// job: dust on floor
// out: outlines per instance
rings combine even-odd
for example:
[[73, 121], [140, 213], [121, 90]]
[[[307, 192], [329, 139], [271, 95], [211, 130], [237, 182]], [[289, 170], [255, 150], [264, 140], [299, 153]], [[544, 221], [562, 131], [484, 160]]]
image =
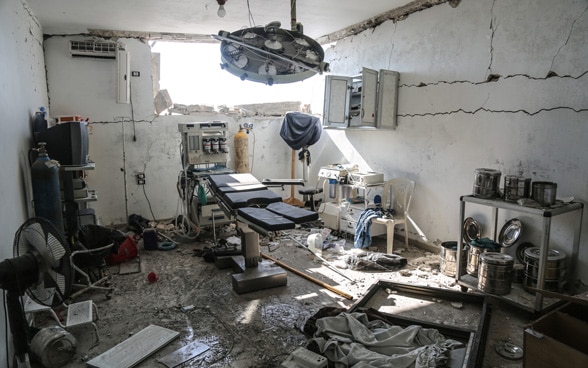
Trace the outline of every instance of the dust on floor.
[[[138, 367], [163, 367], [159, 359], [195, 341], [205, 344], [210, 349], [185, 363], [180, 367], [211, 367], [255, 368], [278, 367], [298, 346], [305, 346], [308, 340], [301, 330], [306, 321], [320, 309], [327, 306], [349, 308], [380, 280], [459, 290], [454, 279], [439, 273], [439, 255], [411, 246], [405, 250], [402, 243], [395, 243], [395, 253], [407, 259], [409, 263], [397, 272], [370, 272], [336, 268], [332, 264], [342, 265], [344, 260], [355, 251], [348, 239], [341, 253], [332, 247], [322, 255], [331, 262], [329, 268], [318, 260], [303, 246], [309, 233], [303, 230], [283, 234], [279, 239], [262, 239], [262, 252], [312, 277], [353, 296], [353, 300], [349, 300], [288, 271], [287, 286], [240, 294], [233, 292], [231, 281], [232, 269], [219, 269], [199, 256], [203, 248], [213, 246], [211, 234], [202, 234], [196, 242], [180, 243], [177, 248], [169, 251], [146, 251], [139, 245], [139, 257], [124, 266], [121, 274], [118, 266], [110, 266], [111, 283], [116, 288], [109, 300], [104, 292], [96, 291], [87, 292], [77, 297], [76, 302], [91, 298], [97, 305], [99, 318], [96, 322], [100, 338], [100, 343], [94, 347], [92, 330], [88, 326], [70, 330], [78, 340], [77, 354], [65, 368], [85, 367], [87, 361], [110, 349], [151, 324], [163, 327], [179, 332], [179, 337], [140, 363]], [[524, 325], [530, 321], [530, 316], [509, 306], [496, 304], [492, 309], [489, 334], [484, 351], [484, 367], [522, 368], [522, 360], [509, 360], [497, 354], [495, 347], [506, 341], [522, 347]], [[385, 251], [385, 240], [377, 237], [373, 240], [373, 250]], [[235, 234], [228, 227], [215, 234], [218, 238], [229, 238]], [[443, 315], [442, 319], [455, 319], [462, 311], [456, 305], [453, 316]], [[147, 276], [152, 272], [157, 276], [157, 281], [150, 283]]]

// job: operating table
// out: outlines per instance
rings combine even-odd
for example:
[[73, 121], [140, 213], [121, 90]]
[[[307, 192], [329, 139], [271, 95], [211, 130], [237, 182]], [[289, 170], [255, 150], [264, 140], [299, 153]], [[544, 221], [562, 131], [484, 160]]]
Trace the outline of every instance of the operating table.
[[271, 263], [261, 260], [259, 241], [259, 235], [267, 235], [272, 232], [295, 229], [297, 226], [319, 220], [318, 213], [306, 209], [293, 206], [282, 201], [282, 197], [257, 180], [254, 176], [248, 173], [238, 173], [236, 174], [227, 174], [209, 175], [208, 180], [209, 188], [217, 200], [219, 207], [226, 213], [228, 217], [237, 221], [238, 229], [241, 239], [242, 256], [232, 257], [232, 266], [236, 273], [232, 275], [233, 289], [238, 293], [248, 292], [273, 287], [286, 285], [286, 272], [281, 268]]

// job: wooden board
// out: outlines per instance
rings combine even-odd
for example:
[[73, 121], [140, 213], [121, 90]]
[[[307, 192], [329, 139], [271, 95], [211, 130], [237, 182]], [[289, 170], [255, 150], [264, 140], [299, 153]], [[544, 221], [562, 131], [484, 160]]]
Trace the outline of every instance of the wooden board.
[[170, 342], [178, 336], [179, 332], [154, 325], [150, 325], [107, 351], [87, 362], [88, 366], [99, 368], [129, 368], [133, 367], [164, 346]]

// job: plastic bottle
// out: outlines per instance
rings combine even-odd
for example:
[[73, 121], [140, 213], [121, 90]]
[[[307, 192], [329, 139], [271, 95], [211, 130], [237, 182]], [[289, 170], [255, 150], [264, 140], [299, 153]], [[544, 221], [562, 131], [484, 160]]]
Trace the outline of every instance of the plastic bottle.
[[48, 125], [46, 117], [46, 111], [44, 107], [40, 107], [38, 111], [35, 114], [35, 116], [33, 122], [33, 133], [38, 133], [47, 130], [48, 126]]
[[315, 255], [322, 256], [323, 244], [323, 238], [321, 234], [319, 233], [313, 233], [308, 236], [307, 240], [308, 248], [311, 252], [315, 254]]
[[336, 179], [329, 179], [329, 197], [333, 199], [336, 197], [336, 193], [337, 181]]
[[228, 153], [227, 139], [225, 138], [220, 138], [219, 141], [219, 148], [222, 154], [223, 153]]
[[220, 148], [219, 139], [215, 138], [214, 138], [212, 139], [211, 140], [211, 150], [213, 153], [217, 153], [220, 152]]

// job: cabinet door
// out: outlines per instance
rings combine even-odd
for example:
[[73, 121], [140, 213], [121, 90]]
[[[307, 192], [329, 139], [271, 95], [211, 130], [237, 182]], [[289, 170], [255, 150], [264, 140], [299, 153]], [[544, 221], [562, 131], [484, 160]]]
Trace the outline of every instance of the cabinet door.
[[[378, 86], [378, 71], [366, 68], [362, 68], [361, 81], [358, 88], [361, 97], [359, 103], [359, 114], [358, 119], [351, 119], [350, 126], [375, 127], [376, 123], [377, 90]], [[351, 107], [353, 111], [353, 94], [356, 90], [355, 87], [352, 93], [352, 100]]]
[[398, 86], [399, 82], [399, 73], [394, 71], [384, 70], [380, 70], [378, 92], [377, 128], [395, 129], [397, 125]]
[[324, 110], [323, 125], [331, 127], [348, 127], [350, 104], [350, 88], [352, 81], [351, 77], [335, 76], [331, 75], [326, 77], [325, 84], [325, 93]]

